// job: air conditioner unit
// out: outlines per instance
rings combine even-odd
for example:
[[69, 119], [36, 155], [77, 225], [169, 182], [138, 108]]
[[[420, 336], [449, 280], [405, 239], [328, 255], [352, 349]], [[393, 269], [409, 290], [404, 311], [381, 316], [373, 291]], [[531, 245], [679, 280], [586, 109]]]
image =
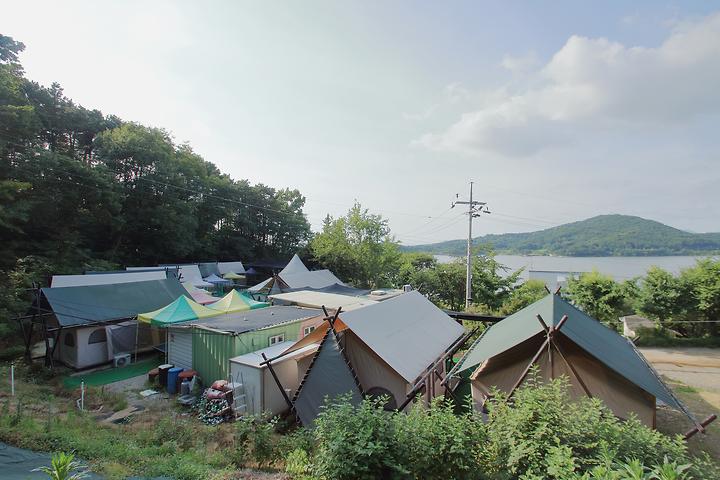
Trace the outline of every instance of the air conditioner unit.
[[128, 352], [123, 354], [118, 354], [114, 356], [113, 361], [113, 366], [117, 368], [118, 367], [123, 367], [129, 365], [131, 360], [131, 356]]

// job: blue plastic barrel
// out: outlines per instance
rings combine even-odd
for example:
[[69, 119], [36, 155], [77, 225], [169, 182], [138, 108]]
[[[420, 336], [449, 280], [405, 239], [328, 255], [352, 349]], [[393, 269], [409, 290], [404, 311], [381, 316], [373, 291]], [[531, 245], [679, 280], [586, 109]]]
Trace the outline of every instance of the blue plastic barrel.
[[177, 389], [176, 385], [179, 373], [183, 372], [183, 368], [178, 367], [174, 367], [169, 369], [167, 379], [167, 392], [170, 394], [175, 394]]

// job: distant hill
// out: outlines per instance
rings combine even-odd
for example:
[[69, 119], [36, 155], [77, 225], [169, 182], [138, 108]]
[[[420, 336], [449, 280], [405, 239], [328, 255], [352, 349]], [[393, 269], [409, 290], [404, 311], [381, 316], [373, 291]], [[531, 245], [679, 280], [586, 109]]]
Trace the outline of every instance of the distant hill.
[[[497, 253], [518, 254], [536, 254], [570, 256], [651, 256], [720, 254], [720, 233], [689, 233], [663, 224], [659, 222], [639, 217], [613, 214], [593, 217], [588, 219], [534, 232], [524, 233], [493, 234], [475, 238], [475, 243], [491, 243]], [[461, 239], [423, 245], [403, 246], [403, 251], [412, 251], [451, 255], [463, 255], [466, 250], [466, 240]]]

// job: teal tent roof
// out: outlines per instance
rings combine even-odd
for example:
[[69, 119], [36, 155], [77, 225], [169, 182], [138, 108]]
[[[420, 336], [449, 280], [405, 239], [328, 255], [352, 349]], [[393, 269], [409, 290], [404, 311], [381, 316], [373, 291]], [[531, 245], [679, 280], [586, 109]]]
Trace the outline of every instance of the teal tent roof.
[[168, 305], [156, 310], [138, 315], [138, 320], [151, 323], [152, 326], [166, 326], [171, 324], [190, 321], [219, 315], [220, 312], [210, 309], [185, 296], [178, 298], [173, 302]]
[[508, 317], [487, 329], [484, 333], [470, 348], [457, 367], [456, 373], [476, 367], [484, 361], [510, 349], [524, 341], [542, 332], [543, 328], [535, 315], [540, 315], [548, 326], [556, 326], [565, 314], [569, 317], [559, 332], [572, 341], [609, 368], [671, 407], [683, 409], [677, 399], [647, 363], [632, 343], [617, 333], [578, 309], [558, 295], [549, 295]]

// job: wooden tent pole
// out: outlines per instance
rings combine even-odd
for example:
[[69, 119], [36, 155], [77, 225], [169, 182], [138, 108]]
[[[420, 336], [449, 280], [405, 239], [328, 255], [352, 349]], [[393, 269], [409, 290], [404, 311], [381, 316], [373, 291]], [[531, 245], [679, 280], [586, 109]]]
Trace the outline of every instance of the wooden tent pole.
[[30, 362], [32, 359], [31, 348], [32, 336], [34, 328], [34, 321], [35, 315], [33, 315], [29, 325], [28, 332], [26, 332], [23, 318], [19, 320], [22, 329], [23, 337], [25, 344], [25, 352], [24, 354], [26, 361]]
[[293, 408], [293, 404], [282, 385], [277, 375], [272, 366], [271, 362], [269, 362], [264, 352], [260, 355], [262, 355], [263, 359], [266, 363], [265, 363], [271, 374], [276, 384], [281, 392], [284, 399], [288, 405], [291, 410]]
[[135, 346], [135, 363], [139, 362], [138, 361], [138, 353], [139, 333], [140, 321], [136, 317], [136, 325]]
[[684, 434], [684, 439], [686, 441], [696, 434], [701, 431], [700, 428], [701, 426], [704, 434], [704, 429], [717, 418], [717, 414], [712, 414], [706, 418], [706, 419], [699, 423], [699, 426], [696, 426]]
[[552, 341], [552, 344], [558, 352], [560, 356], [568, 367], [570, 368], [573, 374], [578, 381], [589, 398], [593, 398], [593, 396], [575, 368], [568, 360], [565, 356], [559, 345], [556, 342]]
[[549, 338], [546, 338], [535, 355], [529, 363], [513, 386], [508, 395], [508, 399], [511, 398], [516, 390], [524, 380], [530, 370], [532, 366], [539, 358], [543, 352], [545, 348], [549, 342]]
[[54, 363], [52, 357], [52, 353], [49, 344], [47, 324], [45, 317], [43, 317], [43, 334], [46, 348], [45, 361], [45, 366], [49, 366], [49, 367], [54, 369]]

